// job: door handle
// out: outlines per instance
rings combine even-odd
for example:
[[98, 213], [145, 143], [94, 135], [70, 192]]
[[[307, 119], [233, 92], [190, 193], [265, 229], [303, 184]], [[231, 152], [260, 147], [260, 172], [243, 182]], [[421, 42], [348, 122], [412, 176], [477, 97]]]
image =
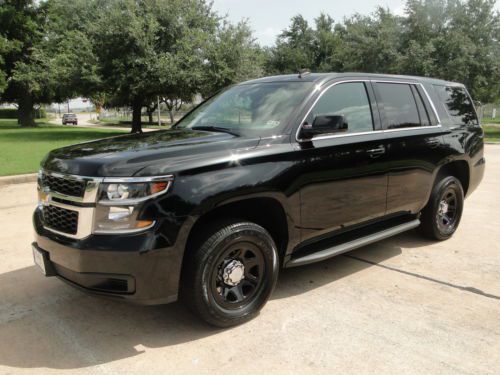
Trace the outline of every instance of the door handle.
[[370, 149], [366, 151], [370, 156], [370, 157], [375, 158], [385, 154], [386, 150], [384, 146], [382, 145], [376, 148]]
[[439, 140], [435, 139], [429, 139], [428, 141], [427, 139], [427, 144], [430, 148], [434, 148], [438, 147], [440, 143]]

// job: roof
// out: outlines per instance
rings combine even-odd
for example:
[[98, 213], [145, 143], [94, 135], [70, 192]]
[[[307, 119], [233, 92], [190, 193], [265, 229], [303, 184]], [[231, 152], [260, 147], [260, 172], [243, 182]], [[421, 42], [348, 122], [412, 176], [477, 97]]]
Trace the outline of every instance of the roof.
[[311, 73], [303, 75], [300, 79], [298, 72], [297, 74], [280, 75], [264, 77], [244, 82], [242, 84], [264, 83], [277, 82], [313, 82], [321, 84], [322, 83], [333, 79], [344, 78], [357, 78], [380, 79], [393, 79], [415, 81], [433, 84], [449, 85], [451, 84], [456, 85], [456, 83], [434, 78], [417, 76], [384, 74], [351, 72], [339, 73], [332, 72], [330, 73]]

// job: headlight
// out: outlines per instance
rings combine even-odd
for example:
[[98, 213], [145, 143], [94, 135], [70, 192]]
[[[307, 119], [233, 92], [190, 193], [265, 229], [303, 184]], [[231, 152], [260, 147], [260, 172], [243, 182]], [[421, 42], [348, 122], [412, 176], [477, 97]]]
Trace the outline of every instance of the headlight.
[[154, 181], [154, 182], [114, 183], [101, 183], [99, 202], [105, 204], [112, 204], [116, 203], [121, 204], [134, 204], [148, 199], [155, 196], [166, 193], [172, 181]]
[[163, 176], [165, 177], [129, 178], [112, 178], [106, 179], [100, 184], [99, 197], [95, 212], [94, 227], [94, 233], [127, 233], [143, 230], [154, 225], [154, 220], [144, 219], [139, 219], [140, 209], [140, 203], [167, 192], [172, 182], [172, 176]]

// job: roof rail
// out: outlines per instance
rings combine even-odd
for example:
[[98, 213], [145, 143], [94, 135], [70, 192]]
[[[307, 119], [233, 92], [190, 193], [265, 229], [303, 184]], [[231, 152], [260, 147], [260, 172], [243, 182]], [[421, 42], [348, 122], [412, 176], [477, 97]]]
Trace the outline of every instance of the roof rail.
[[298, 74], [298, 78], [302, 78], [302, 77], [310, 74], [312, 73], [308, 70], [310, 69], [299, 69]]

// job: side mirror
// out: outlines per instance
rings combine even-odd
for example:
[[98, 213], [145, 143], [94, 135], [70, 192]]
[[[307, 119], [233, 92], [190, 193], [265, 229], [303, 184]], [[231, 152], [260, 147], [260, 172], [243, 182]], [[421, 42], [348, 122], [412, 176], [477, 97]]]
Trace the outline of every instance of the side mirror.
[[305, 123], [302, 125], [301, 132], [301, 138], [306, 140], [312, 139], [315, 135], [328, 134], [342, 132], [346, 132], [348, 129], [348, 125], [346, 119], [344, 115], [319, 115], [314, 118], [312, 125]]

